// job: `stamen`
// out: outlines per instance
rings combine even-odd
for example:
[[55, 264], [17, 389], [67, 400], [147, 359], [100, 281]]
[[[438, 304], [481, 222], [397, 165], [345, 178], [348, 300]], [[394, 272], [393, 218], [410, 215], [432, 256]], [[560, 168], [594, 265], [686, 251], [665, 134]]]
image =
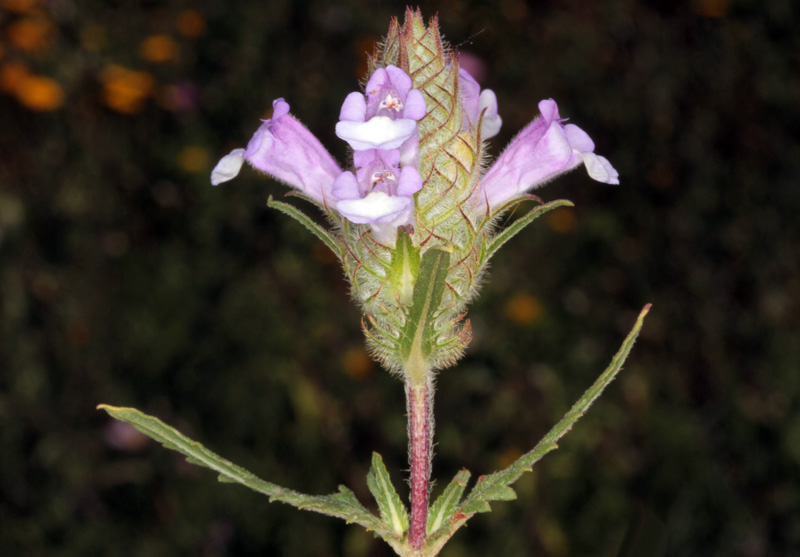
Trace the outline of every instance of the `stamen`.
[[402, 110], [404, 106], [399, 97], [395, 97], [389, 91], [379, 105], [379, 109], [383, 109], [392, 110], [398, 112]]
[[389, 181], [393, 182], [397, 181], [394, 175], [390, 170], [384, 170], [372, 174], [370, 184], [373, 188], [380, 182]]

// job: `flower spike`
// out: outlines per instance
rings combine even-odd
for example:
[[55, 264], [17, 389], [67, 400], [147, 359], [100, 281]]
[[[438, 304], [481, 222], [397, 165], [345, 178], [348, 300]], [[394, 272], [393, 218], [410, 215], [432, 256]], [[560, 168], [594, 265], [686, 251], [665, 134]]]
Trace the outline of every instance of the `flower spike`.
[[467, 70], [459, 66], [459, 55], [442, 40], [436, 17], [426, 23], [418, 10], [407, 10], [404, 24], [393, 20], [386, 39], [371, 58], [364, 92], [352, 92], [343, 100], [335, 133], [354, 150], [348, 167], [341, 169], [318, 140], [289, 113], [289, 105], [282, 99], [275, 100], [273, 117], [263, 123], [245, 149], [236, 149], [221, 159], [211, 175], [213, 185], [235, 178], [244, 162], [286, 183], [321, 206], [334, 224], [329, 231], [288, 205], [271, 202], [274, 207], [295, 218], [338, 254], [352, 288], [352, 293], [367, 317], [368, 339], [382, 362], [393, 371], [406, 371], [411, 352], [397, 341], [408, 331], [412, 299], [426, 254], [442, 249], [453, 264], [436, 272], [436, 308], [426, 308], [425, 321], [414, 331], [424, 331], [425, 365], [434, 370], [451, 364], [469, 341], [463, 317], [470, 301], [476, 295], [491, 257], [511, 238], [547, 210], [570, 203], [562, 200], [540, 205], [502, 231], [498, 230], [496, 217], [530, 197], [529, 191], [582, 164], [592, 179], [609, 184], [619, 184], [618, 173], [606, 158], [595, 154], [595, 144], [581, 128], [562, 119], [555, 101], [547, 98], [538, 104], [541, 115], [524, 128], [487, 170], [484, 165], [483, 143], [497, 134], [502, 124], [494, 91], [482, 87]]

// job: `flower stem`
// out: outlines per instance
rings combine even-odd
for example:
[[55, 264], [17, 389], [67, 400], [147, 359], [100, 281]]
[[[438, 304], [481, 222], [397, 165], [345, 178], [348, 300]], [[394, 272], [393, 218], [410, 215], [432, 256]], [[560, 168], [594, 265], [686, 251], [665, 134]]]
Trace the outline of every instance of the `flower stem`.
[[426, 528], [429, 500], [429, 483], [431, 471], [432, 447], [432, 415], [433, 389], [431, 379], [427, 377], [422, 383], [406, 382], [409, 439], [411, 492], [410, 496], [411, 510], [409, 533], [409, 542], [412, 548], [419, 549], [423, 546], [426, 534]]

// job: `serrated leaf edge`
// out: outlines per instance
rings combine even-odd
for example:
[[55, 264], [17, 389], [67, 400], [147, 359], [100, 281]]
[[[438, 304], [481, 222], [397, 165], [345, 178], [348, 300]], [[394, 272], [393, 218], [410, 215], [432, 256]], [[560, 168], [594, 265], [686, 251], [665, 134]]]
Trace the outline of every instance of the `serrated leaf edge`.
[[468, 515], [490, 511], [489, 501], [517, 497], [509, 486], [546, 454], [557, 448], [557, 441], [568, 432], [614, 378], [620, 370], [639, 334], [645, 317], [651, 308], [651, 304], [647, 304], [641, 311], [632, 329], [607, 368], [567, 413], [532, 450], [525, 454], [505, 469], [480, 478], [466, 499], [461, 510]]
[[380, 454], [373, 452], [372, 465], [367, 475], [367, 484], [378, 505], [381, 516], [384, 522], [392, 528], [398, 537], [402, 537], [408, 528], [408, 513], [392, 483], [382, 458]]
[[130, 424], [144, 434], [160, 443], [165, 447], [179, 452], [187, 457], [187, 461], [210, 469], [216, 472], [227, 481], [241, 484], [253, 490], [268, 495], [271, 501], [277, 501], [292, 505], [299, 509], [312, 511], [343, 519], [348, 523], [356, 523], [377, 534], [395, 547], [397, 542], [395, 533], [376, 516], [363, 507], [350, 489], [340, 485], [338, 492], [325, 496], [307, 495], [260, 479], [250, 472], [221, 457], [167, 425], [157, 418], [148, 415], [134, 408], [117, 407], [101, 404], [96, 408], [106, 411], [111, 417]]
[[449, 527], [449, 522], [451, 518], [459, 509], [459, 504], [464, 491], [468, 483], [471, 473], [465, 469], [461, 469], [434, 503], [429, 512], [427, 523], [427, 534], [430, 536], [442, 528]]

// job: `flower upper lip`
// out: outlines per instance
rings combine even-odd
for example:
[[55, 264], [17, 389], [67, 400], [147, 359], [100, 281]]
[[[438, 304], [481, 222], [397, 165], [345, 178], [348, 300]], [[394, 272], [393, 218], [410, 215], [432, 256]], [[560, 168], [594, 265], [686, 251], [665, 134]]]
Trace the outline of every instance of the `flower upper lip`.
[[400, 69], [392, 65], [375, 70], [366, 86], [367, 95], [357, 92], [350, 93], [346, 98], [340, 112], [340, 121], [336, 126], [336, 135], [347, 142], [354, 150], [383, 149], [395, 149], [416, 135], [418, 120], [425, 116], [426, 106], [421, 93], [412, 87], [411, 78]]

